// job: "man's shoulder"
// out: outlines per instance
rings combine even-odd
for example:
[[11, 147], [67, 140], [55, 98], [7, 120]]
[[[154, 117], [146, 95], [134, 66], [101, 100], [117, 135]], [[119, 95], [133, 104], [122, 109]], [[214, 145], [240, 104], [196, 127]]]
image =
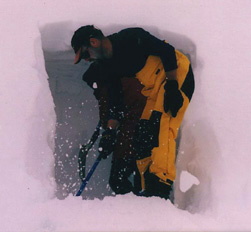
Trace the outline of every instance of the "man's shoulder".
[[130, 37], [137, 36], [141, 34], [144, 34], [146, 32], [143, 28], [137, 27], [132, 27], [130, 28], [126, 28], [118, 32], [111, 35], [110, 36], [110, 37], [115, 38], [125, 38]]
[[131, 27], [129, 28], [122, 29], [120, 32], [117, 33], [126, 33], [135, 32], [144, 31], [144, 29], [140, 27]]

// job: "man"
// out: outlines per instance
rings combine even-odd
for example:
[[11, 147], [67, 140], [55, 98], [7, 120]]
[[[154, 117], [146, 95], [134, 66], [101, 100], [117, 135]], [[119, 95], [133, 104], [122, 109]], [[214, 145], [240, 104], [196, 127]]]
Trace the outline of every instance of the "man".
[[124, 106], [123, 99], [124, 94], [122, 89], [121, 82], [121, 77], [136, 77], [144, 86], [142, 94], [148, 98], [144, 109], [138, 124], [134, 141], [134, 147], [137, 154], [137, 167], [139, 172], [138, 185], [136, 185], [139, 195], [152, 196], [157, 196], [168, 199], [171, 188], [176, 175], [175, 164], [175, 151], [176, 145], [175, 140], [185, 112], [190, 101], [194, 90], [194, 78], [189, 60], [180, 52], [164, 41], [160, 40], [141, 28], [129, 28], [106, 37], [101, 33], [103, 32], [90, 25], [79, 28], [74, 34], [71, 43], [76, 54], [74, 63], [78, 63], [82, 59], [99, 63], [102, 74], [100, 80], [107, 86], [108, 92], [109, 115], [107, 121], [107, 129], [103, 134], [99, 146], [101, 152], [106, 156], [110, 154], [113, 150], [116, 139], [116, 134], [123, 117]]
[[[116, 142], [114, 146], [111, 169], [110, 173], [109, 184], [112, 190], [117, 194], [125, 194], [134, 190], [133, 186], [129, 178], [136, 171], [135, 158], [136, 155], [132, 145], [133, 138], [136, 126], [139, 120], [146, 103], [146, 97], [141, 94], [141, 91], [143, 87], [140, 83], [136, 78], [122, 78], [121, 83], [124, 94], [123, 103], [124, 101], [124, 116], [119, 128], [116, 138]], [[101, 82], [99, 76], [102, 76], [98, 62], [93, 62], [83, 76], [83, 80], [94, 90], [94, 95], [98, 101], [99, 105], [99, 111], [101, 123], [103, 128], [107, 128], [108, 112], [108, 97], [106, 84]], [[107, 156], [104, 154], [103, 159]]]

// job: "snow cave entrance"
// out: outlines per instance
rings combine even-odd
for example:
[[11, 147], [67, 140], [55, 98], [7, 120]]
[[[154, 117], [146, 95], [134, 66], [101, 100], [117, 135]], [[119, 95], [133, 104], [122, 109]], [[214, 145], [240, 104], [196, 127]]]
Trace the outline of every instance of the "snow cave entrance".
[[[55, 175], [57, 186], [56, 196], [61, 200], [72, 194], [75, 195], [79, 188], [81, 183], [77, 172], [78, 166], [78, 152], [81, 144], [85, 144], [91, 136], [98, 122], [98, 105], [90, 87], [82, 80], [82, 75], [87, 69], [89, 65], [82, 61], [79, 65], [73, 65], [74, 54], [71, 48], [65, 49], [55, 49], [54, 45], [63, 41], [66, 37], [70, 40], [73, 32], [71, 28], [72, 24], [62, 23], [56, 24], [48, 25], [41, 30], [42, 41], [45, 60], [45, 66], [49, 79], [49, 84], [55, 106], [55, 110], [57, 118], [55, 140]], [[177, 143], [177, 176], [174, 187], [175, 191], [174, 203], [178, 208], [186, 210], [190, 212], [198, 212], [207, 208], [210, 203], [210, 177], [209, 175], [210, 169], [205, 169], [205, 164], [211, 161], [210, 154], [213, 152], [209, 149], [202, 157], [200, 148], [207, 147], [207, 140], [200, 146], [196, 133], [202, 129], [205, 125], [199, 121], [195, 128], [189, 122], [182, 125]], [[92, 199], [96, 198], [103, 199], [104, 197], [113, 195], [108, 183], [111, 163], [111, 156], [107, 159], [102, 161], [89, 182], [86, 189], [82, 195], [84, 199]], [[167, 36], [176, 48], [182, 47], [186, 49], [185, 54], [190, 54], [192, 63], [196, 64], [196, 48], [192, 41], [183, 36], [167, 33]], [[86, 166], [86, 172], [92, 166], [98, 153], [97, 142], [92, 151], [89, 151]]]

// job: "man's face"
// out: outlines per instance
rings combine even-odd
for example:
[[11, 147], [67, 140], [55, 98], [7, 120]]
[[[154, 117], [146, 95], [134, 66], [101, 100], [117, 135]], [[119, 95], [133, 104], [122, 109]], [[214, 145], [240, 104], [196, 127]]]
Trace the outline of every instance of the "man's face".
[[102, 59], [106, 58], [104, 56], [104, 54], [102, 46], [98, 46], [100, 47], [89, 47], [88, 49], [90, 56], [90, 61], [93, 61]]
[[86, 47], [87, 46], [83, 46], [81, 50], [81, 59], [83, 59], [89, 62], [91, 62], [97, 60], [104, 59], [104, 53], [102, 45], [99, 40], [92, 42], [91, 40], [90, 46]]

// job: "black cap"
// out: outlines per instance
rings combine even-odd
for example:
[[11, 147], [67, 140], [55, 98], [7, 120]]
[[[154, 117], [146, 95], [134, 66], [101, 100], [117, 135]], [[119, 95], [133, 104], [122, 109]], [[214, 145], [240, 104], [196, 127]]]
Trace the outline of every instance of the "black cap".
[[75, 52], [76, 53], [82, 45], [84, 45], [89, 46], [90, 44], [89, 39], [93, 37], [102, 36], [103, 36], [103, 34], [101, 30], [97, 29], [92, 25], [86, 25], [88, 26], [83, 26], [79, 28], [79, 29], [75, 31], [71, 41], [71, 45]]

